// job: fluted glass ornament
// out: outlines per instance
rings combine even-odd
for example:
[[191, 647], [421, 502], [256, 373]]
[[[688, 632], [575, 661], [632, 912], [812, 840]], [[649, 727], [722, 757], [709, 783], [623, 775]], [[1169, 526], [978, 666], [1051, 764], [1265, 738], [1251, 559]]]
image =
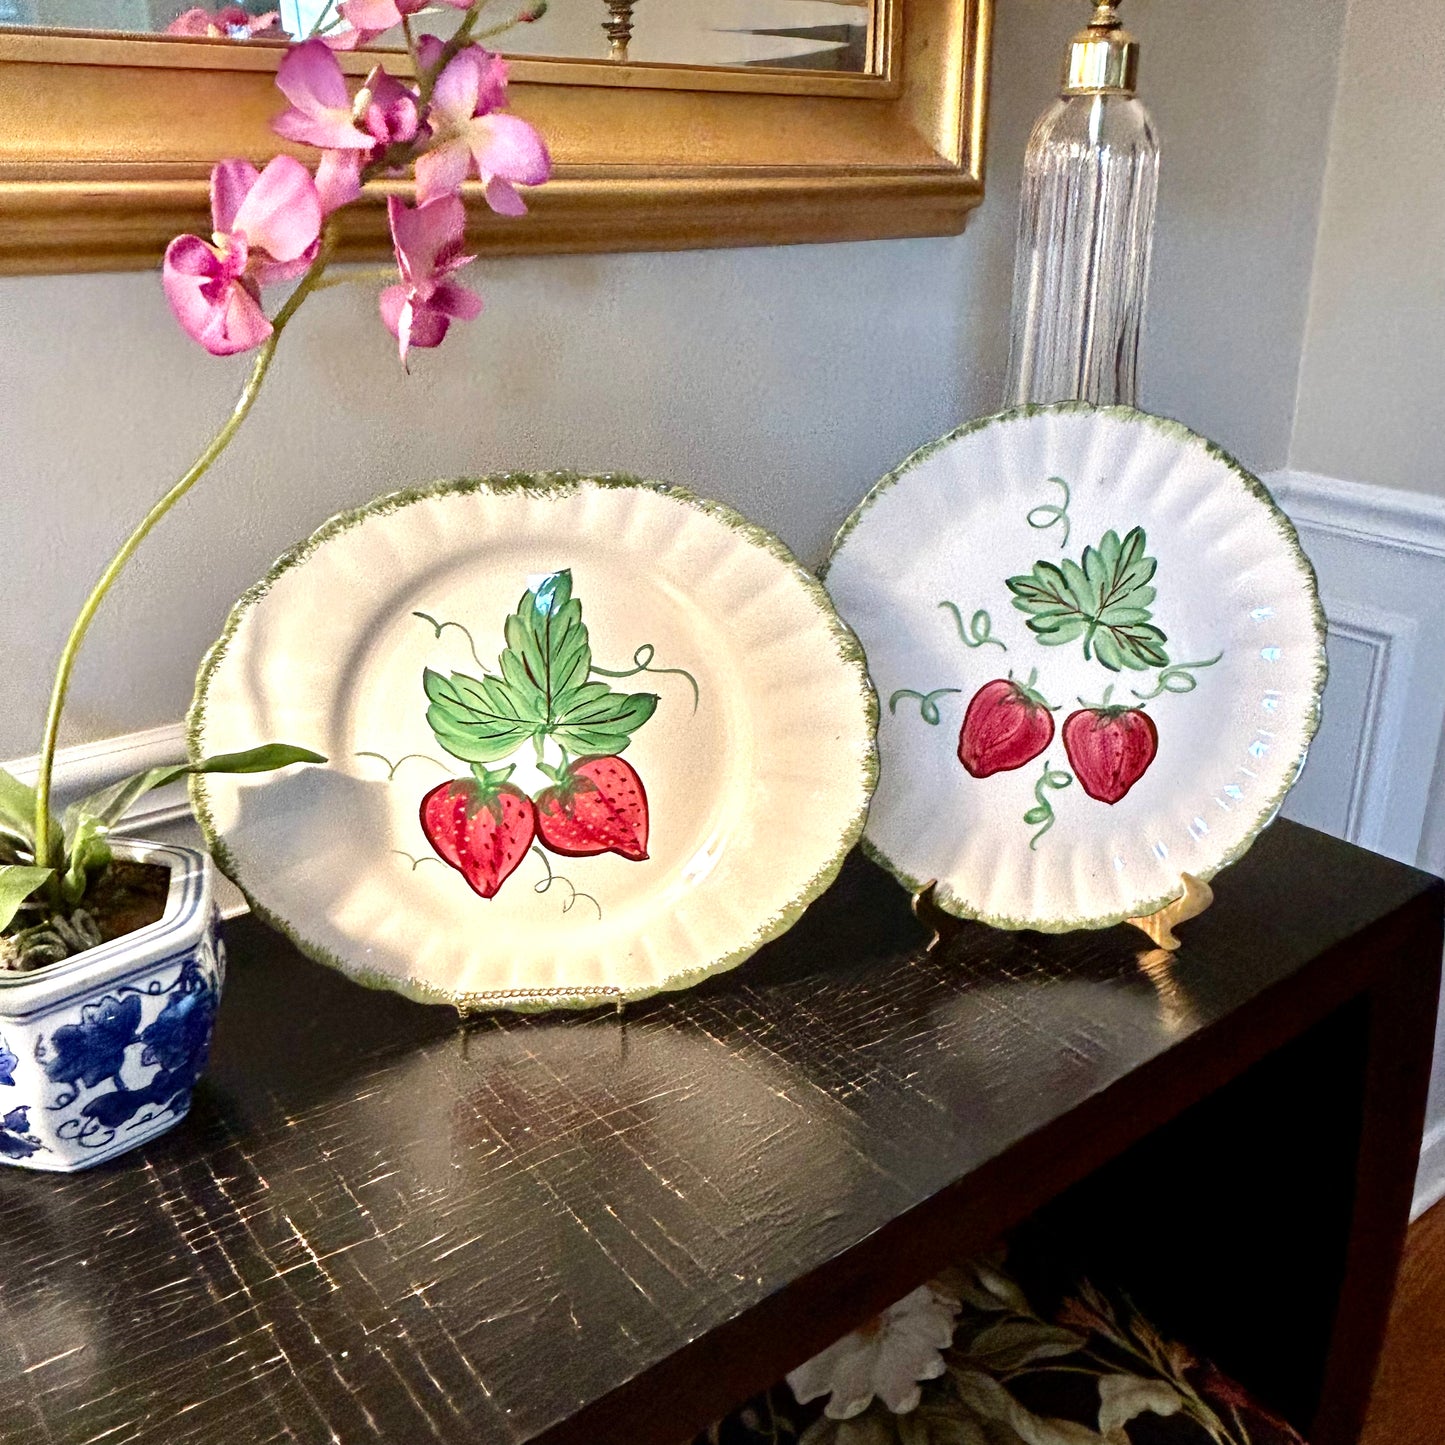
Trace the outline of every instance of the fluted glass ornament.
[[1135, 95], [1138, 46], [1119, 23], [1116, 4], [1097, 4], [1091, 24], [1070, 42], [1061, 95], [1035, 125], [1026, 151], [1013, 296], [1008, 404], [1076, 399], [1134, 405], [1137, 398], [1137, 347], [1145, 306], [1158, 181], [1159, 145], [1151, 117]]

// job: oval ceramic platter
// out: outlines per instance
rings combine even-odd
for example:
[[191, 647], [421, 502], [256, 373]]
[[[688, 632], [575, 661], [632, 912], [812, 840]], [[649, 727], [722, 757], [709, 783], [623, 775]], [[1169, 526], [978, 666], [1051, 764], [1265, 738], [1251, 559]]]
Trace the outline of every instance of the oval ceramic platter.
[[818, 584], [777, 540], [730, 510], [681, 491], [630, 479], [552, 475], [455, 482], [389, 496], [325, 524], [242, 598], [202, 668], [189, 725], [193, 757], [283, 738], [325, 753], [330, 764], [266, 776], [196, 777], [192, 799], [217, 859], [259, 912], [309, 953], [364, 982], [463, 1007], [547, 1008], [640, 998], [733, 966], [789, 927], [832, 879], [859, 834], [875, 775], [875, 704], [858, 645]]
[[910, 888], [937, 879], [937, 901], [950, 912], [1002, 927], [1057, 931], [1102, 927], [1153, 912], [1181, 894], [1183, 872], [1206, 880], [1246, 851], [1295, 780], [1316, 727], [1325, 672], [1324, 627], [1313, 573], [1290, 523], [1257, 480], [1213, 445], [1177, 424], [1127, 409], [1068, 404], [1028, 408], [972, 424], [919, 451], [875, 487], [838, 534], [824, 576], [840, 612], [861, 638], [883, 707], [879, 730], [880, 774], [864, 845]]

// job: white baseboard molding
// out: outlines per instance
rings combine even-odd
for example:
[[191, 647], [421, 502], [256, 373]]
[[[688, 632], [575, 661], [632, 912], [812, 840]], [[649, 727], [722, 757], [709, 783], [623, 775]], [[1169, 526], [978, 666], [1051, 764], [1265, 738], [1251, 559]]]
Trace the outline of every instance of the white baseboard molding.
[[1445, 1197], [1445, 1119], [1427, 1130], [1423, 1143], [1416, 1181], [1411, 1216], [1412, 1221]]
[[[57, 753], [52, 789], [57, 811], [71, 802], [146, 769], [183, 762], [187, 758], [184, 725], [176, 724], [62, 749]], [[150, 836], [190, 816], [183, 782], [149, 793], [124, 819], [124, 831], [140, 836]], [[8, 772], [33, 785], [39, 769], [38, 755], [4, 764]]]
[[[57, 753], [52, 789], [56, 809], [143, 770], [186, 761], [185, 725], [179, 723], [65, 748]], [[149, 793], [123, 820], [117, 831], [137, 838], [204, 848], [204, 842], [190, 810], [185, 783], [181, 781]], [[229, 918], [247, 911], [244, 899], [228, 880], [218, 879], [222, 914]], [[2, 764], [6, 770], [27, 783], [34, 784], [40, 760], [33, 756]]]

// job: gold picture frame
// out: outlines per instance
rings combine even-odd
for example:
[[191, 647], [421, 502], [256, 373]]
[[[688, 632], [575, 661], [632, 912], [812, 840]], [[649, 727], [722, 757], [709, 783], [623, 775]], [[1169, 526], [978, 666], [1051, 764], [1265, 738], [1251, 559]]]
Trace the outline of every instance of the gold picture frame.
[[[496, 219], [472, 193], [468, 249], [492, 255], [685, 249], [956, 233], [982, 195], [991, 0], [881, 0], [877, 74], [852, 75], [520, 58], [512, 62], [512, 108], [543, 131], [556, 161], [553, 181], [529, 195], [527, 217]], [[213, 162], [230, 155], [261, 161], [286, 147], [269, 128], [282, 103], [272, 83], [280, 46], [11, 30], [0, 32], [0, 274], [138, 269], [157, 265], [168, 239], [186, 230], [208, 232], [207, 179]], [[342, 212], [341, 259], [389, 256], [384, 194], [410, 186], [398, 180]], [[361, 52], [340, 58], [359, 79], [376, 57]]]

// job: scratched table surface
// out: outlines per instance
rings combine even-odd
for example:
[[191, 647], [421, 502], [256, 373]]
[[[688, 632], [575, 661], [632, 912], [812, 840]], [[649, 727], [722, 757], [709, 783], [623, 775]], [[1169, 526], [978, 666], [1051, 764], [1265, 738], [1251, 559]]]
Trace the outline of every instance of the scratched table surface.
[[0, 1170], [0, 1440], [125, 1445], [297, 1441], [372, 1443], [682, 1440], [717, 1410], [779, 1375], [937, 1266], [906, 1227], [940, 1199], [954, 1201], [953, 1242], [973, 1248], [1148, 1128], [1177, 1056], [1199, 1077], [1200, 1048], [1272, 991], [1289, 986], [1344, 941], [1418, 908], [1433, 879], [1283, 822], [1218, 882], [1215, 908], [1185, 928], [1186, 948], [1167, 968], [1130, 929], [1064, 937], [1000, 933], [972, 924], [931, 955], [902, 890], [859, 856], [793, 931], [731, 975], [615, 1013], [471, 1018], [363, 989], [304, 959], [251, 919], [228, 925], [232, 962], [210, 1070], [188, 1119], [161, 1140], [89, 1173], [66, 1177]]

